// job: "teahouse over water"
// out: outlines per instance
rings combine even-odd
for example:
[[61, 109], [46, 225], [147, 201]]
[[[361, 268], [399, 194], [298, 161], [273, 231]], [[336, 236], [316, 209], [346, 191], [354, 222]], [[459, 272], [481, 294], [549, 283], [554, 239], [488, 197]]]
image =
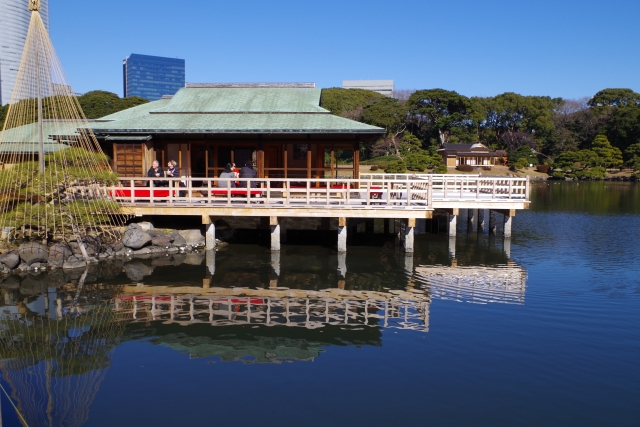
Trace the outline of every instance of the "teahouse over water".
[[333, 115], [320, 106], [321, 90], [312, 83], [304, 84], [220, 84], [188, 85], [171, 98], [152, 102], [104, 117], [91, 125], [104, 150], [112, 159], [112, 167], [121, 177], [135, 177], [144, 175], [154, 159], [164, 165], [170, 160], [177, 160], [181, 175], [197, 177], [218, 177], [227, 163], [233, 162], [240, 167], [247, 161], [252, 162], [260, 178], [334, 178], [338, 177], [357, 178], [359, 173], [359, 142], [372, 142], [386, 132], [382, 129]]
[[437, 151], [443, 158], [444, 163], [449, 167], [453, 167], [461, 165], [468, 165], [489, 168], [499, 163], [499, 161], [506, 153], [497, 152], [490, 149], [481, 143], [465, 144], [444, 143], [442, 148]]

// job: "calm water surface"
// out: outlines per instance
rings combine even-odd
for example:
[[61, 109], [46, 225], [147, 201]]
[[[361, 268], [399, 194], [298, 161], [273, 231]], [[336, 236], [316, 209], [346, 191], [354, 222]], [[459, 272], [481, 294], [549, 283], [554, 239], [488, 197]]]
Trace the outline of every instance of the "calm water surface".
[[640, 260], [640, 185], [623, 183], [547, 183], [534, 185], [532, 210], [517, 214], [510, 246], [498, 238], [466, 232], [462, 223], [454, 243], [443, 233], [417, 236], [417, 253], [408, 259], [392, 245], [352, 246], [344, 259], [328, 247], [288, 245], [278, 257], [258, 245], [235, 245], [214, 254], [194, 254], [102, 266], [99, 271], [8, 278], [0, 283], [0, 382], [11, 398], [2, 395], [2, 427], [21, 425], [11, 400], [31, 426], [311, 425], [538, 426], [640, 426]]

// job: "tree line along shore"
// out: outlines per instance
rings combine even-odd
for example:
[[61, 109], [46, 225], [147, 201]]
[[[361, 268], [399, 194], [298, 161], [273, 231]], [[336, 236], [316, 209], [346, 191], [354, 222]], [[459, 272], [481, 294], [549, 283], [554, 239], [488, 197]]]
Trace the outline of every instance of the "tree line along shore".
[[[363, 144], [361, 148], [361, 163], [393, 173], [401, 173], [406, 171], [446, 173], [447, 169], [437, 151], [445, 143], [481, 143], [500, 154], [503, 164], [516, 171], [524, 169], [531, 164], [540, 166], [538, 170], [555, 178], [603, 179], [608, 172], [626, 170], [631, 178], [640, 179], [640, 94], [630, 89], [610, 88], [599, 91], [591, 97], [576, 99], [553, 98], [546, 96], [525, 96], [510, 92], [491, 97], [468, 97], [445, 89], [405, 90], [397, 91], [394, 99], [368, 90], [356, 89], [328, 88], [322, 90], [321, 105], [333, 114], [387, 129], [386, 135], [372, 144]], [[148, 102], [140, 97], [121, 98], [111, 92], [93, 91], [77, 97], [87, 119], [95, 119]], [[9, 105], [0, 107], [0, 128], [3, 127]]]

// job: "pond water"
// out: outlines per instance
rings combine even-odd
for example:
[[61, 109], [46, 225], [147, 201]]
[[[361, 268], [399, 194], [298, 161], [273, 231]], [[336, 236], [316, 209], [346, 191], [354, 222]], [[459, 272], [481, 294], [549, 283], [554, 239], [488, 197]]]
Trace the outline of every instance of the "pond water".
[[467, 232], [463, 223], [454, 242], [444, 234], [418, 235], [414, 257], [405, 257], [391, 242], [351, 247], [345, 258], [327, 247], [290, 245], [277, 255], [258, 245], [233, 245], [218, 252], [105, 265], [96, 270], [69, 275], [62, 272], [4, 279], [0, 284], [0, 382], [2, 427], [20, 425], [19, 412], [29, 426], [74, 426], [279, 425], [332, 426], [421, 424], [438, 426], [471, 425], [512, 426], [640, 426], [640, 260], [640, 185], [627, 183], [590, 183], [550, 182], [533, 185], [532, 208], [515, 216], [511, 244], [504, 245], [502, 238]]

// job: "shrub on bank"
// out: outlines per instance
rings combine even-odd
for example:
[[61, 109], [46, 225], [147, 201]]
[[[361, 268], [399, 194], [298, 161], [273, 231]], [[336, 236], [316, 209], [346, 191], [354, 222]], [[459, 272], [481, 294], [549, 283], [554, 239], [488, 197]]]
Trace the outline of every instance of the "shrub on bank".
[[386, 173], [405, 173], [407, 170], [406, 164], [401, 160], [396, 160], [389, 163], [385, 170]]
[[562, 180], [566, 179], [565, 178], [565, 176], [563, 172], [559, 171], [554, 171], [552, 175], [553, 179]]
[[379, 166], [377, 165], [372, 165], [370, 168], [371, 171], [377, 171], [379, 168]]
[[473, 166], [465, 164], [461, 164], [456, 167], [457, 170], [464, 172], [472, 172], [473, 170]]
[[428, 156], [422, 153], [409, 153], [405, 158], [406, 165], [408, 169], [412, 171], [421, 172], [428, 168], [429, 159]]
[[433, 172], [437, 174], [446, 174], [448, 171], [447, 165], [441, 164], [434, 168]]
[[527, 168], [529, 164], [530, 164], [526, 158], [522, 157], [521, 157], [513, 164], [513, 168], [517, 170], [522, 170]]
[[597, 166], [592, 168], [580, 170], [575, 172], [575, 176], [580, 179], [593, 180], [601, 180], [605, 178], [606, 174], [606, 169], [601, 166]]

